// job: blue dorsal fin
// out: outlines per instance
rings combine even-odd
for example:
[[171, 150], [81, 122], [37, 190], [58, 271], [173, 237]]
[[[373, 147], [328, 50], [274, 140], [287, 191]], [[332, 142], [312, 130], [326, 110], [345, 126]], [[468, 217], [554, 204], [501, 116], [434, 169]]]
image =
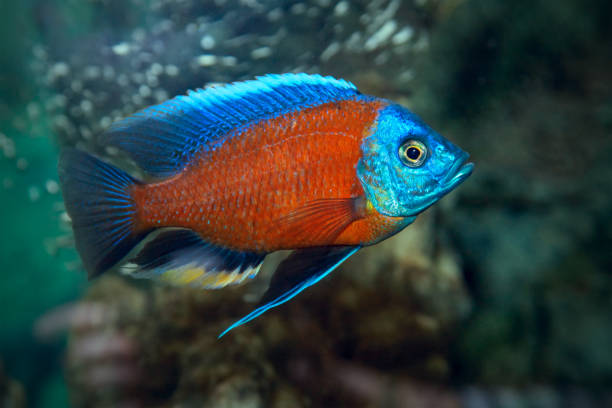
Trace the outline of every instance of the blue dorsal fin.
[[181, 171], [196, 151], [216, 148], [225, 140], [228, 133], [253, 121], [276, 116], [302, 108], [339, 100], [352, 98], [359, 94], [353, 84], [341, 79], [299, 73], [301, 74], [266, 75], [253, 80], [232, 83], [228, 85], [190, 91], [186, 95], [178, 96], [160, 104], [149, 107], [113, 124], [106, 133], [104, 143], [117, 147], [127, 152], [143, 170], [155, 177], [162, 178], [169, 177]]

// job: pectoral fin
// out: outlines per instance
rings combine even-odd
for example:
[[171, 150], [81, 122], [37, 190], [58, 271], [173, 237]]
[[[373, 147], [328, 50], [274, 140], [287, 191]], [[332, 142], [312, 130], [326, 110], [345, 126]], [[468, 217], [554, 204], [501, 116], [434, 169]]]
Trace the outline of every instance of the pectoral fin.
[[233, 329], [254, 319], [269, 310], [291, 299], [306, 288], [315, 284], [329, 274], [348, 258], [359, 250], [361, 246], [338, 246], [336, 247], [323, 247], [309, 248], [296, 250], [279, 265], [271, 281], [270, 286], [256, 309], [224, 330], [219, 336], [219, 339]]
[[361, 217], [363, 213], [362, 207], [366, 201], [358, 196], [354, 198], [328, 199], [320, 199], [309, 202], [280, 219], [273, 227], [273, 228], [282, 230], [285, 237], [303, 238], [311, 241], [313, 240], [319, 242], [332, 243], [335, 238], [342, 233], [347, 226]]

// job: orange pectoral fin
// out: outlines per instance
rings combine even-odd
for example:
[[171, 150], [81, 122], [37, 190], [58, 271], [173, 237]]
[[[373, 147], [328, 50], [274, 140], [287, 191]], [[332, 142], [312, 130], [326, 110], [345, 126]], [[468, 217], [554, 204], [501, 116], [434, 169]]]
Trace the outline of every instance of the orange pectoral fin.
[[363, 217], [363, 208], [365, 200], [359, 196], [355, 198], [335, 199], [320, 199], [309, 202], [278, 220], [272, 227], [281, 231], [285, 237], [290, 237], [298, 241], [311, 245], [329, 245], [353, 222]]

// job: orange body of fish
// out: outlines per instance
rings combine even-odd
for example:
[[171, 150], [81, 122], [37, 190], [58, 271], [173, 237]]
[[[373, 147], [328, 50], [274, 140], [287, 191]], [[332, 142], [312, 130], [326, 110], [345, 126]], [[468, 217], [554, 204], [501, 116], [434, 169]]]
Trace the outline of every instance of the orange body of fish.
[[[368, 136], [379, 110], [385, 105], [379, 101], [338, 101], [324, 104], [254, 124], [235, 135], [218, 149], [200, 154], [179, 174], [161, 182], [134, 186], [133, 196], [137, 206], [137, 225], [142, 231], [160, 227], [185, 227], [195, 231], [212, 243], [234, 249], [268, 252], [283, 249], [330, 245], [361, 245], [373, 243], [389, 235], [401, 223], [402, 218], [382, 215], [365, 203], [364, 192], [356, 175], [356, 165], [361, 156], [361, 143]], [[338, 235], [329, 224], [338, 215], [353, 216], [346, 204], [334, 200], [339, 197], [354, 197], [354, 205], [364, 204], [357, 211], [363, 212]], [[312, 202], [320, 200], [329, 207], [322, 211], [315, 211], [291, 218], [292, 214]]]

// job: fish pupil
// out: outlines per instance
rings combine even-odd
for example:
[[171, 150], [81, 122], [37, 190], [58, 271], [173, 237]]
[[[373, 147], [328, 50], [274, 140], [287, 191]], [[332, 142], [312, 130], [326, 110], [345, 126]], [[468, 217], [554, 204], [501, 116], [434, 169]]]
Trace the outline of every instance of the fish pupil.
[[421, 153], [420, 150], [414, 147], [411, 147], [407, 149], [406, 154], [407, 157], [412, 160], [416, 160], [419, 158]]

